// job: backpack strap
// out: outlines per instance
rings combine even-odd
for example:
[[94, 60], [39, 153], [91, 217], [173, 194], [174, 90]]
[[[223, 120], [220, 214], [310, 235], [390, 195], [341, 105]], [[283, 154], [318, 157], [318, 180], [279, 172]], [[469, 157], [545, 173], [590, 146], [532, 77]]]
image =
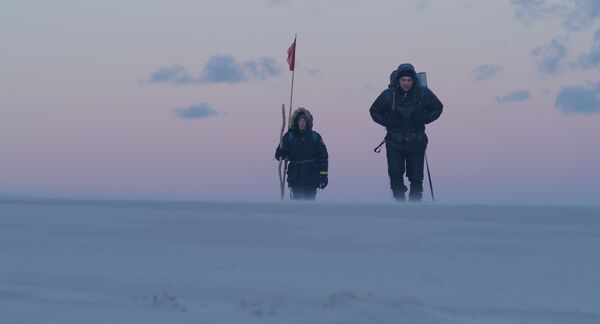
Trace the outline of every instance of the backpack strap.
[[[314, 131], [311, 131], [312, 139], [314, 143], [317, 143], [318, 141], [318, 133]], [[292, 132], [288, 132], [288, 139], [289, 141], [293, 140], [294, 136], [294, 133]]]

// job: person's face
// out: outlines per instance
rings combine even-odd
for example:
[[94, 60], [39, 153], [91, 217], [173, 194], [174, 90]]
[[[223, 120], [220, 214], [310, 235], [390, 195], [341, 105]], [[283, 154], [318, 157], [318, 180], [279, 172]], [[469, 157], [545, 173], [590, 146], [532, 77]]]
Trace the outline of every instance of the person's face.
[[299, 130], [303, 130], [306, 128], [307, 122], [306, 124], [306, 119], [304, 118], [299, 118], [298, 120], [298, 124]]
[[405, 91], [409, 91], [411, 88], [413, 84], [413, 80], [411, 77], [407, 76], [404, 76], [399, 79], [399, 84], [401, 88]]

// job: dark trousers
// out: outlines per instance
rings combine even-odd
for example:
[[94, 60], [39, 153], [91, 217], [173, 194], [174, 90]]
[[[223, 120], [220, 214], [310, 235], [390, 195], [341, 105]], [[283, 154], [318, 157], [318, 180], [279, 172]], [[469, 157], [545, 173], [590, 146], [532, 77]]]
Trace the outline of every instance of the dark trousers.
[[405, 186], [403, 177], [405, 172], [410, 183], [409, 199], [413, 201], [420, 201], [422, 197], [424, 173], [424, 150], [412, 151], [396, 147], [386, 143], [388, 170], [388, 174], [390, 178], [390, 185], [395, 198], [398, 200], [404, 200], [404, 195], [408, 188]]
[[317, 188], [315, 187], [311, 187], [295, 186], [290, 188], [291, 195], [291, 199], [294, 200], [315, 200], [316, 198], [316, 194]]

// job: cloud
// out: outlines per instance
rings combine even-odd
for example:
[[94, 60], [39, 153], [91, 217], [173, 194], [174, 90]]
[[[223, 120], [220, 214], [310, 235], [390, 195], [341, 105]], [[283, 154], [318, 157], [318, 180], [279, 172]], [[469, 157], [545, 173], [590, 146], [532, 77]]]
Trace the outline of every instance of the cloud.
[[572, 65], [576, 68], [589, 69], [594, 68], [600, 66], [600, 29], [595, 32], [592, 47], [589, 53], [582, 56]]
[[247, 76], [253, 79], [264, 80], [270, 77], [278, 75], [282, 73], [282, 71], [273, 58], [260, 58], [253, 61], [249, 61], [243, 64], [243, 68]]
[[232, 84], [254, 80], [264, 80], [282, 73], [282, 69], [278, 65], [274, 59], [266, 57], [244, 62], [237, 62], [233, 56], [217, 54], [211, 57], [204, 66], [199, 77], [194, 77], [183, 65], [175, 65], [167, 67], [162, 67], [157, 71], [152, 73], [149, 78], [143, 83], [166, 83], [174, 85], [205, 84], [220, 83]]
[[268, 2], [269, 4], [275, 6], [284, 5], [288, 5], [293, 1], [291, 0], [269, 0]]
[[529, 25], [538, 20], [557, 17], [561, 19], [564, 27], [570, 31], [576, 31], [584, 29], [593, 24], [596, 20], [600, 20], [600, 1], [596, 0], [580, 0], [562, 1], [558, 4], [555, 3], [559, 1], [535, 0], [511, 0], [511, 4], [515, 6], [515, 18], [525, 25]]
[[366, 85], [363, 85], [364, 90], [368, 91], [369, 92], [373, 92], [377, 90], [373, 85], [369, 84], [364, 84]]
[[503, 96], [498, 96], [497, 95], [496, 100], [501, 103], [510, 103], [524, 101], [529, 99], [530, 95], [529, 91], [525, 90], [518, 90], [507, 94]]
[[192, 105], [188, 107], [178, 108], [174, 110], [174, 113], [177, 117], [185, 119], [203, 119], [219, 115], [221, 114], [207, 104], [203, 103], [202, 104]]
[[539, 46], [531, 51], [531, 55], [536, 59], [536, 67], [539, 72], [550, 75], [558, 75], [563, 67], [567, 67], [571, 69], [576, 69], [589, 70], [600, 66], [600, 28], [594, 34], [591, 47], [590, 52], [580, 56], [578, 59], [572, 59], [566, 60], [568, 51], [564, 40], [556, 39], [552, 39], [548, 45]]
[[319, 76], [321, 73], [321, 69], [317, 68], [312, 68], [307, 70], [307, 73], [312, 76], [315, 77]]
[[600, 1], [596, 0], [575, 0], [575, 7], [570, 11], [569, 11], [564, 19], [564, 24], [569, 30], [574, 31], [579, 30], [591, 25], [595, 21], [600, 19]]
[[566, 58], [567, 54], [567, 49], [561, 40], [556, 39], [552, 39], [549, 45], [540, 46], [536, 48], [531, 51], [532, 56], [537, 60], [536, 65], [537, 70], [542, 73], [553, 75], [555, 75], [559, 72], [562, 60]]
[[232, 56], [222, 55], [215, 55], [209, 59], [209, 60], [205, 65], [201, 73], [201, 78], [197, 80], [197, 83], [237, 83], [248, 79], [247, 75], [246, 75], [242, 64], [237, 63]]
[[534, 21], [552, 16], [558, 15], [563, 10], [560, 6], [556, 5], [548, 5], [545, 0], [511, 0], [511, 4], [515, 7], [515, 18], [525, 25], [530, 25]]
[[600, 83], [587, 87], [582, 86], [570, 87], [565, 87], [558, 92], [555, 102], [556, 107], [565, 115], [588, 115], [600, 113]]
[[[300, 4], [304, 3], [303, 1], [295, 0], [269, 0], [267, 1], [268, 5], [275, 7], [279, 6], [284, 7], [289, 7], [294, 3], [300, 3]], [[359, 1], [357, 0], [329, 0], [327, 1], [322, 1], [322, 2], [327, 4], [331, 4], [335, 6], [339, 6], [346, 7], [355, 3]], [[426, 1], [424, 0], [416, 0], [419, 1]]]
[[168, 83], [176, 85], [189, 83], [194, 82], [194, 77], [181, 65], [174, 65], [169, 67], [162, 67], [157, 71], [152, 73], [149, 79], [144, 82], [146, 83]]
[[416, 0], [416, 4], [415, 5], [417, 10], [420, 11], [424, 11], [427, 4], [428, 4], [429, 0]]
[[502, 67], [498, 65], [481, 65], [477, 67], [476, 67], [472, 73], [473, 77], [474, 77], [475, 81], [481, 81], [493, 78], [494, 77], [499, 73], [503, 71]]

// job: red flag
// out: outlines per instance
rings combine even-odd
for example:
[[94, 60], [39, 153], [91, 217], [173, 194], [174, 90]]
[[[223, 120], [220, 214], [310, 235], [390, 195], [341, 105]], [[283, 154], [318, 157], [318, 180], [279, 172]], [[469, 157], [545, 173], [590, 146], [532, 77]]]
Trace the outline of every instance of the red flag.
[[292, 44], [288, 49], [287, 51], [288, 55], [287, 60], [289, 66], [289, 70], [292, 71], [294, 71], [295, 65], [295, 54], [296, 44], [296, 40], [295, 38]]

